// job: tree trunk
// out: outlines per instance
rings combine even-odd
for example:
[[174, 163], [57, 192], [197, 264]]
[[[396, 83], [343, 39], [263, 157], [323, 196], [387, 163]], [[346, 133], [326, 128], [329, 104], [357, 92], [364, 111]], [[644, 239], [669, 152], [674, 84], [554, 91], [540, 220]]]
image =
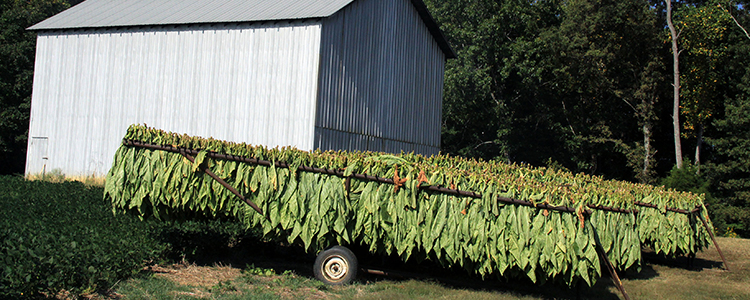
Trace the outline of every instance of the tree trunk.
[[676, 165], [678, 169], [681, 169], [683, 164], [682, 155], [680, 131], [680, 124], [679, 120], [680, 108], [679, 106], [680, 102], [680, 94], [679, 59], [678, 43], [677, 45], [678, 35], [672, 21], [672, 13], [671, 0], [666, 0], [667, 10], [667, 20], [672, 42], [674, 79], [673, 85], [674, 91], [673, 122], [675, 153]]
[[644, 157], [642, 174], [641, 182], [646, 183], [650, 176], [650, 167], [651, 163], [650, 160], [652, 155], [650, 142], [651, 138], [651, 125], [648, 121], [643, 125], [644, 143]]
[[[700, 166], [701, 161], [700, 159], [702, 144], [703, 134], [704, 128], [702, 124], [700, 124], [697, 136], [696, 146], [695, 153], [695, 157], [694, 161], [696, 166]], [[700, 168], [699, 167], [696, 171], [698, 175], [700, 171]]]

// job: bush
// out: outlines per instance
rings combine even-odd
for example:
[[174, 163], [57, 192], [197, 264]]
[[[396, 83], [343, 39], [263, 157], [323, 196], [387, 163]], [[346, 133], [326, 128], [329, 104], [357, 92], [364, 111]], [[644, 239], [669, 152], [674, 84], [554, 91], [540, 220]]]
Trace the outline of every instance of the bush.
[[729, 205], [723, 202], [721, 198], [715, 197], [711, 192], [711, 184], [716, 181], [710, 179], [713, 174], [708, 174], [702, 175], [698, 173], [698, 167], [691, 164], [685, 164], [682, 169], [673, 168], [667, 177], [661, 180], [661, 184], [668, 188], [699, 194], [705, 194], [706, 199], [705, 204], [709, 208], [708, 212], [715, 229], [716, 234], [724, 236], [748, 236], [746, 228], [743, 224], [750, 224], [750, 217], [749, 210], [746, 208]]
[[237, 250], [235, 246], [247, 241], [259, 241], [260, 233], [246, 230], [242, 224], [225, 220], [198, 219], [179, 222], [140, 221], [136, 216], [118, 214], [113, 216], [111, 203], [104, 201], [102, 188], [87, 186], [79, 182], [71, 182], [60, 179], [53, 182], [37, 181], [27, 181], [19, 177], [0, 176], [0, 299], [34, 298], [53, 295], [63, 290], [76, 294], [109, 288], [116, 282], [136, 273], [145, 265], [152, 262], [165, 262], [185, 259], [192, 260], [210, 259], [215, 256], [228, 255]]
[[113, 215], [110, 204], [102, 200], [102, 188], [86, 186], [78, 182], [55, 183], [36, 181], [27, 181], [19, 177], [0, 176], [0, 256], [0, 298], [30, 298], [55, 294], [63, 290], [76, 294], [110, 287], [118, 280], [135, 273], [147, 262], [159, 259], [170, 246], [158, 240], [164, 225], [149, 222], [144, 222], [128, 215]]
[[691, 192], [697, 194], [705, 194], [707, 199], [711, 197], [709, 190], [710, 182], [700, 175], [698, 171], [698, 167], [688, 163], [685, 163], [682, 169], [674, 167], [670, 172], [669, 175], [661, 180], [661, 185], [678, 191]]

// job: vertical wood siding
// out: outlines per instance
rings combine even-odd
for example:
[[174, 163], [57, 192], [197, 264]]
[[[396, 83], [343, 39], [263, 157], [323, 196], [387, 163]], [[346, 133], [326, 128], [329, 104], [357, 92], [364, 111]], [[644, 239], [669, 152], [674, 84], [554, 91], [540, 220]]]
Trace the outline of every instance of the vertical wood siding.
[[402, 151], [432, 154], [439, 152], [443, 81], [445, 56], [409, 0], [358, 0], [323, 22], [321, 42], [321, 66], [315, 134], [315, 147], [323, 149], [348, 149], [381, 151], [397, 153]]
[[[38, 36], [30, 125], [26, 173], [31, 174], [58, 169], [67, 175], [104, 175], [111, 166], [113, 156], [128, 126], [137, 123], [181, 133], [268, 146], [291, 145], [307, 150], [313, 149], [315, 106], [319, 60], [321, 26], [319, 22], [299, 22], [143, 27], [116, 29], [76, 30], [40, 32]], [[47, 160], [39, 156], [46, 151]]]

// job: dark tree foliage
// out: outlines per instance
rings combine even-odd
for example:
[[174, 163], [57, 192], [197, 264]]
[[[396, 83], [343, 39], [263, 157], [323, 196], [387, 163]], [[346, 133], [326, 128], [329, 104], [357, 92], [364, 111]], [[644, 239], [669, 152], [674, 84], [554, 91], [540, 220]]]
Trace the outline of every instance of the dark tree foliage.
[[750, 41], [738, 25], [749, 25], [745, 1], [714, 0], [673, 2], [676, 26], [682, 34], [680, 41], [684, 102], [681, 108], [683, 153], [689, 170], [670, 171], [675, 163], [672, 117], [672, 44], [666, 28], [666, 1], [612, 0], [531, 1], [523, 0], [495, 1], [427, 0], [428, 5], [460, 58], [448, 62], [445, 81], [443, 133], [443, 151], [452, 154], [567, 169], [611, 178], [656, 183], [659, 176], [672, 178], [661, 182], [677, 189], [710, 192], [708, 202], [715, 202], [712, 216], [718, 224], [724, 224], [745, 235], [749, 204], [743, 191], [750, 185], [748, 169], [741, 166], [749, 160], [739, 149], [748, 149], [744, 136], [749, 130], [741, 125], [748, 112], [742, 109], [748, 100], [746, 66], [750, 64], [746, 47]]
[[750, 73], [743, 78], [747, 94], [727, 101], [725, 110], [726, 118], [714, 122], [721, 132], [721, 136], [709, 140], [716, 149], [717, 155], [716, 162], [712, 167], [712, 175], [716, 176], [716, 183], [715, 190], [720, 198], [712, 204], [714, 212], [714, 219], [721, 221], [716, 223], [721, 231], [729, 228], [744, 236], [750, 236], [750, 88]]
[[527, 1], [428, 1], [428, 6], [439, 21], [448, 38], [458, 55], [458, 59], [449, 61], [446, 70], [443, 122], [443, 151], [459, 155], [492, 159], [510, 160], [512, 146], [508, 140], [513, 112], [508, 106], [521, 97], [523, 89], [518, 86], [523, 79], [514, 74], [508, 73], [506, 69], [507, 61], [513, 56], [513, 44], [534, 35], [542, 28], [551, 26], [558, 22], [556, 6], [555, 2], [540, 2], [533, 5]]
[[654, 29], [657, 19], [647, 2], [639, 1], [432, 1], [428, 3], [460, 57], [447, 64], [444, 104], [443, 151], [455, 154], [539, 165], [556, 163], [572, 170], [604, 175], [611, 178], [632, 179], [641, 169], [643, 136], [641, 123], [653, 121], [653, 105], [641, 105], [656, 93], [654, 70], [661, 68], [658, 57], [660, 31]]
[[25, 29], [68, 7], [68, 2], [61, 0], [28, 1], [12, 0], [0, 0], [0, 168], [0, 174], [24, 173], [30, 106], [32, 87], [36, 37], [36, 33]]
[[[732, 63], [728, 65], [724, 71], [724, 75], [735, 82], [734, 86], [725, 91], [725, 98], [723, 116], [714, 122], [716, 132], [714, 136], [707, 138], [707, 143], [712, 149], [715, 154], [711, 158], [713, 163], [707, 166], [707, 177], [714, 185], [714, 192], [718, 198], [711, 203], [717, 225], [720, 231], [730, 229], [743, 236], [750, 236], [750, 41], [739, 28], [734, 27], [729, 37], [731, 42], [728, 50]], [[744, 24], [750, 23], [750, 17], [746, 13], [736, 16]]]
[[[513, 120], [519, 123], [513, 125], [514, 144], [524, 145], [515, 151], [520, 159], [540, 166], [551, 157], [553, 161], [559, 161], [572, 170], [604, 175], [608, 177], [630, 179], [633, 175], [626, 166], [630, 155], [637, 155], [633, 148], [643, 139], [638, 125], [641, 108], [637, 93], [648, 77], [648, 67], [653, 69], [658, 40], [651, 29], [655, 24], [655, 19], [648, 6], [640, 1], [569, 1], [561, 5], [561, 22], [559, 26], [545, 28], [533, 41], [518, 46], [513, 67], [529, 84], [524, 85], [524, 89], [536, 91], [534, 95], [514, 104], [525, 118]], [[541, 154], [524, 151], [527, 146], [544, 147], [551, 144], [557, 146]], [[549, 141], [528, 139], [542, 132]], [[529, 110], [529, 102], [544, 109]], [[543, 127], [538, 125], [540, 120], [547, 124]]]

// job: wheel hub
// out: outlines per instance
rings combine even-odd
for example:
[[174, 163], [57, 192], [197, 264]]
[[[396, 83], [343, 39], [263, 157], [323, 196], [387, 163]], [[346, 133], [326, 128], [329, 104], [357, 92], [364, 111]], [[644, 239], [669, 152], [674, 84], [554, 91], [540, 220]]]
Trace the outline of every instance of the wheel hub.
[[327, 278], [334, 281], [342, 279], [346, 275], [348, 271], [348, 263], [343, 257], [339, 256], [334, 256], [326, 260], [324, 267], [324, 273]]

